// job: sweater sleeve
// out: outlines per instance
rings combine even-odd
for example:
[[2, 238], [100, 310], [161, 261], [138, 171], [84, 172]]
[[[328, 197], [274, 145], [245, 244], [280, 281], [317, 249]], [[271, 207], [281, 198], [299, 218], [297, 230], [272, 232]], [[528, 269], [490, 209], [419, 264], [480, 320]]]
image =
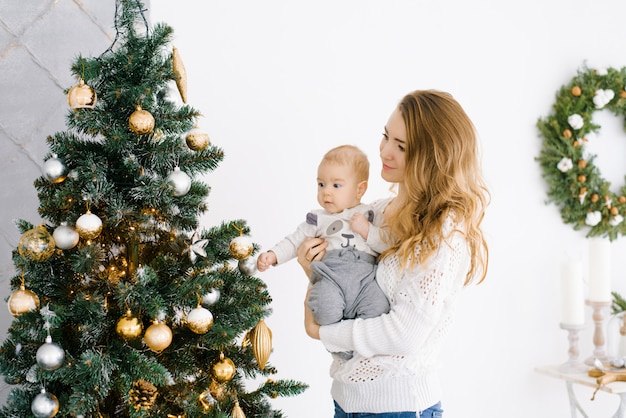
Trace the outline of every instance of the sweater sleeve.
[[[453, 297], [462, 288], [469, 265], [469, 253], [466, 241], [460, 232], [454, 232], [429, 259], [426, 266], [418, 265], [411, 269], [401, 272], [396, 257], [386, 258], [376, 271], [386, 276], [377, 278], [380, 282], [391, 284], [390, 300], [391, 304], [390, 312], [377, 317], [365, 319], [345, 320], [338, 323], [320, 327], [320, 339], [330, 352], [347, 351], [355, 351], [365, 357], [377, 355], [407, 355], [416, 351], [438, 328], [440, 321]], [[385, 289], [385, 284], [380, 285]]]
[[277, 266], [297, 257], [297, 248], [309, 237], [315, 237], [317, 225], [312, 225], [307, 222], [304, 222], [299, 225], [295, 231], [284, 238], [273, 246], [270, 250], [276, 254], [277, 260]]

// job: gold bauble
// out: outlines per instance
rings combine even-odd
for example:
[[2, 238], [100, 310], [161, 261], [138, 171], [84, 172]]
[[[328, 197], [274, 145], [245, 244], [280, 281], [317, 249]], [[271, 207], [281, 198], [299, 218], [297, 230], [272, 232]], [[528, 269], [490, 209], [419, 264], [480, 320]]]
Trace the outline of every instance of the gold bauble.
[[190, 330], [197, 334], [203, 334], [209, 331], [213, 324], [213, 315], [209, 310], [199, 305], [187, 314], [186, 322]]
[[20, 288], [12, 293], [8, 301], [8, 308], [11, 314], [15, 317], [27, 312], [37, 310], [40, 306], [40, 302], [38, 296], [32, 291], [28, 290], [22, 285]]
[[581, 96], [582, 92], [582, 90], [580, 86], [576, 85], [574, 86], [573, 86], [571, 90], [571, 94], [576, 97], [577, 97]]
[[251, 255], [254, 249], [253, 244], [251, 240], [248, 236], [241, 235], [234, 238], [230, 243], [229, 249], [231, 256], [238, 260], [242, 260], [245, 259]]
[[246, 338], [250, 343], [252, 347], [253, 353], [261, 370], [263, 370], [270, 356], [272, 349], [272, 333], [270, 329], [266, 324], [262, 318], [254, 328], [247, 333]]
[[55, 247], [55, 242], [53, 237], [42, 224], [25, 232], [20, 239], [18, 246], [18, 251], [21, 256], [34, 261], [45, 261], [54, 253]]
[[100, 218], [96, 215], [92, 214], [88, 209], [87, 212], [79, 217], [76, 222], [75, 227], [81, 238], [88, 240], [94, 239], [99, 236], [102, 230], [102, 222]]
[[95, 91], [89, 86], [85, 84], [82, 78], [79, 81], [79, 83], [71, 88], [68, 93], [68, 103], [69, 107], [73, 110], [85, 108], [91, 109], [95, 107], [97, 101], [97, 97]]
[[217, 381], [221, 383], [229, 381], [233, 378], [236, 372], [236, 368], [232, 360], [224, 356], [224, 354], [220, 352], [220, 359], [212, 365], [211, 371], [213, 376]]
[[236, 401], [233, 409], [231, 413], [231, 417], [234, 418], [246, 418], [246, 417], [243, 411], [240, 406], [238, 401]]
[[205, 149], [208, 145], [210, 141], [209, 135], [197, 126], [186, 134], [185, 138], [187, 146], [192, 150], [197, 151], [201, 151]]
[[129, 309], [124, 316], [117, 321], [116, 327], [116, 331], [119, 336], [123, 339], [127, 341], [132, 340], [139, 337], [143, 330], [143, 326], [140, 320], [136, 316], [135, 317]]
[[226, 395], [226, 388], [224, 384], [214, 379], [212, 379], [209, 388], [209, 392], [214, 399], [218, 401], [221, 401], [225, 399]]
[[165, 349], [171, 344], [172, 340], [172, 331], [166, 324], [156, 321], [148, 327], [144, 335], [144, 341], [149, 348], [153, 351], [157, 353], [161, 352]]
[[183, 103], [187, 103], [187, 76], [185, 67], [178, 51], [176, 47], [173, 47], [172, 58], [172, 66], [175, 77], [176, 84], [182, 99]]
[[153, 131], [155, 124], [154, 118], [151, 113], [147, 111], [142, 109], [140, 105], [138, 105], [135, 111], [130, 115], [129, 120], [129, 126], [132, 131], [139, 135], [149, 134]]

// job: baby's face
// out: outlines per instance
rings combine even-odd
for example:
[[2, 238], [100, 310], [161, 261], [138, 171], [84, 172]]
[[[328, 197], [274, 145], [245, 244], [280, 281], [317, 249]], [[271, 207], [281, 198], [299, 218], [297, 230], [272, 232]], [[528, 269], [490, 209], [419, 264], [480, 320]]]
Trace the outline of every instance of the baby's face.
[[360, 204], [360, 199], [363, 193], [360, 189], [355, 173], [346, 165], [332, 162], [322, 162], [318, 168], [318, 176], [317, 180], [318, 186], [317, 199], [320, 206], [330, 213], [339, 213], [346, 209], [351, 208]]

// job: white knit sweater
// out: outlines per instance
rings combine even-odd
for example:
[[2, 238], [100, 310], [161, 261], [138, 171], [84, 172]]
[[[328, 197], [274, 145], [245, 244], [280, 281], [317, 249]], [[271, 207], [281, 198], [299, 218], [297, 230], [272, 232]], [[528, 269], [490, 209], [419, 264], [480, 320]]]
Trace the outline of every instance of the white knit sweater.
[[[330, 352], [354, 351], [353, 358], [346, 361], [335, 357], [330, 371], [333, 381], [331, 392], [334, 400], [347, 412], [369, 412], [373, 413], [424, 410], [440, 401], [442, 395], [437, 373], [441, 342], [451, 323], [454, 311], [456, 297], [463, 286], [470, 263], [468, 245], [461, 233], [455, 231], [429, 260], [426, 266], [418, 265], [410, 270], [401, 271], [398, 259], [394, 256], [386, 258], [378, 265], [377, 280], [391, 303], [391, 311], [376, 318], [347, 320], [320, 328], [320, 339]], [[444, 228], [444, 236], [455, 228], [449, 219]]]

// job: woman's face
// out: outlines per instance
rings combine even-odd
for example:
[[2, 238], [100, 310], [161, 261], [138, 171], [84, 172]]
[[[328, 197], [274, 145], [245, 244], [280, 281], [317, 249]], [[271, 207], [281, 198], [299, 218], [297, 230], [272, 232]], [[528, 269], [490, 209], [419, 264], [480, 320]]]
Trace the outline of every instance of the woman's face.
[[382, 167], [381, 176], [385, 181], [393, 183], [401, 183], [404, 177], [406, 150], [406, 130], [403, 118], [399, 110], [396, 108], [389, 118], [384, 130], [383, 137], [380, 144], [380, 156], [382, 163]]

